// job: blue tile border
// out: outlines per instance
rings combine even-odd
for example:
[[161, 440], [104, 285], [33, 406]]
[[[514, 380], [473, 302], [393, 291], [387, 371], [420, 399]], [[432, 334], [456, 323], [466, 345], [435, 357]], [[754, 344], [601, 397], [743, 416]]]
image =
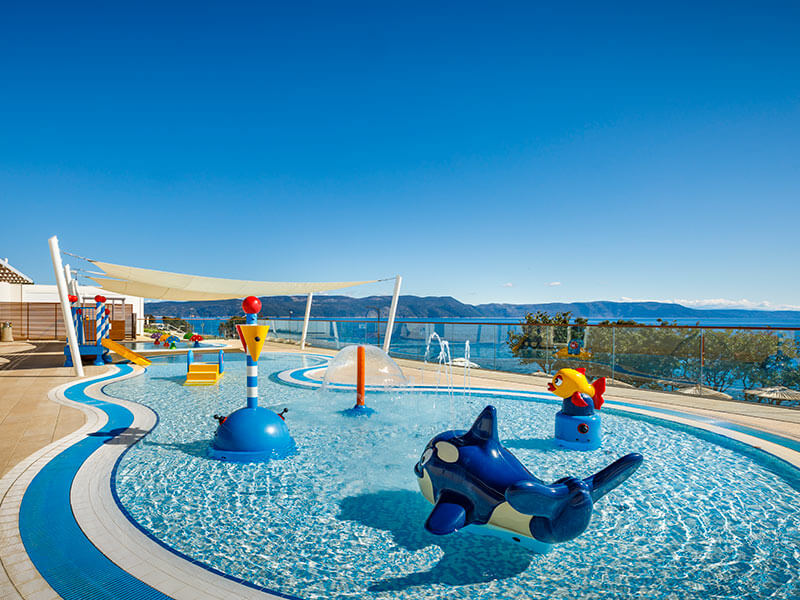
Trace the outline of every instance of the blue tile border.
[[[119, 567], [98, 550], [83, 533], [74, 517], [70, 501], [70, 489], [76, 473], [87, 458], [113, 436], [89, 435], [55, 456], [35, 476], [25, 491], [20, 508], [19, 519], [20, 536], [31, 561], [48, 584], [65, 600], [123, 599], [162, 600], [168, 597], [137, 579]], [[86, 388], [99, 382], [114, 379], [131, 373], [133, 369], [127, 365], [118, 365], [118, 372], [102, 378], [81, 382], [63, 390], [68, 399], [97, 407], [108, 415], [108, 421], [100, 431], [125, 430], [133, 421], [133, 415], [123, 407], [90, 398], [85, 395]]]
[[[170, 600], [167, 596], [133, 576], [113, 562], [97, 549], [81, 530], [72, 512], [70, 493], [72, 483], [79, 469], [92, 453], [130, 427], [134, 419], [133, 414], [121, 405], [92, 398], [85, 393], [88, 387], [103, 382], [101, 394], [109, 383], [134, 371], [130, 365], [120, 364], [117, 372], [107, 376], [76, 383], [64, 389], [63, 394], [67, 399], [98, 408], [106, 413], [108, 420], [100, 429], [87, 435], [51, 459], [35, 476], [24, 493], [19, 513], [19, 529], [25, 550], [33, 564], [48, 584], [65, 600]], [[120, 502], [115, 486], [115, 478], [120, 462], [132, 446], [128, 446], [117, 458], [112, 469], [110, 483], [112, 496], [119, 510], [137, 530], [176, 556], [219, 576], [258, 591], [289, 600], [302, 600], [297, 597], [259, 586], [245, 580], [223, 573], [172, 548], [154, 536], [135, 521]]]

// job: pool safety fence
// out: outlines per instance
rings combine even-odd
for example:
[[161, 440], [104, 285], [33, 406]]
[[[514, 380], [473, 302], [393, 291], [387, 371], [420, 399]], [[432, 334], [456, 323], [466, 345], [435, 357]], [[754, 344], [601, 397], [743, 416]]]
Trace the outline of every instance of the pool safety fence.
[[[440, 349], [435, 337], [448, 341], [454, 366], [468, 362], [472, 368], [551, 376], [561, 368], [585, 368], [591, 377], [609, 377], [610, 384], [724, 399], [744, 400], [800, 408], [800, 328], [707, 326], [664, 324], [572, 324], [397, 320], [394, 325], [389, 354], [394, 357], [436, 363]], [[380, 319], [344, 319], [311, 319], [306, 336], [306, 344], [335, 350], [351, 344], [382, 345], [388, 321]], [[260, 319], [270, 327], [269, 338], [273, 340], [300, 342], [304, 320], [298, 318]]]

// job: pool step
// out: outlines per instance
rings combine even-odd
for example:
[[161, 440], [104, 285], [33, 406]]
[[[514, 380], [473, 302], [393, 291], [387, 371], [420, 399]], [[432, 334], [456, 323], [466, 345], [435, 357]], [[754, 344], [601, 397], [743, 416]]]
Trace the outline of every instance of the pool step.
[[219, 371], [219, 367], [217, 364], [197, 363], [193, 363], [188, 366], [187, 376], [183, 385], [213, 385], [218, 382], [222, 375]]

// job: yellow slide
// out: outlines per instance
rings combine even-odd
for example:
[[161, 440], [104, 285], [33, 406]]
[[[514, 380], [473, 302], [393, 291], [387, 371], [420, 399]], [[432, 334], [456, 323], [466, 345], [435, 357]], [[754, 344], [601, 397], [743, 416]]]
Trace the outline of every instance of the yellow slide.
[[150, 365], [151, 361], [130, 349], [108, 338], [103, 338], [101, 342], [103, 346], [123, 357], [138, 365], [145, 367]]

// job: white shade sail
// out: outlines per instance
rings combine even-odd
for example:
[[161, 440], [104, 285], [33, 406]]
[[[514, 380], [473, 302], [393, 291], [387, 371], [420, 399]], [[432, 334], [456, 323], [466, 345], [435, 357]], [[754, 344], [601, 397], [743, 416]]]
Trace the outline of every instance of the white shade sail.
[[106, 291], [147, 298], [177, 301], [219, 300], [239, 298], [246, 296], [302, 295], [352, 287], [368, 283], [373, 283], [380, 280], [336, 282], [274, 282], [241, 280], [190, 275], [119, 265], [97, 261], [90, 261], [114, 279], [95, 277], [90, 278]]

